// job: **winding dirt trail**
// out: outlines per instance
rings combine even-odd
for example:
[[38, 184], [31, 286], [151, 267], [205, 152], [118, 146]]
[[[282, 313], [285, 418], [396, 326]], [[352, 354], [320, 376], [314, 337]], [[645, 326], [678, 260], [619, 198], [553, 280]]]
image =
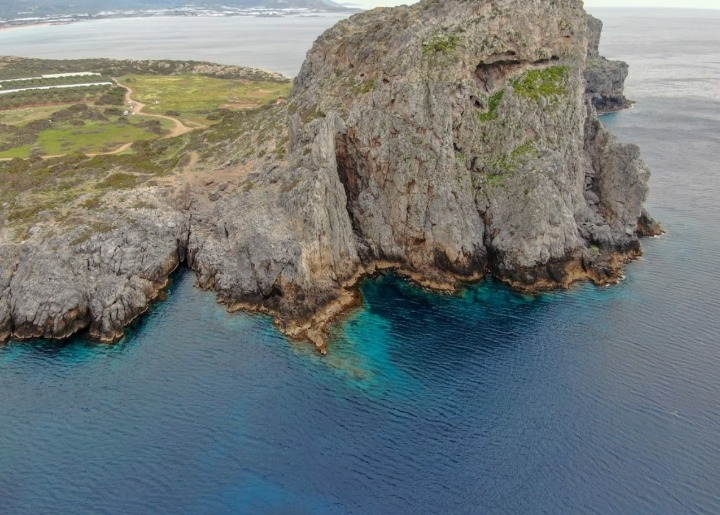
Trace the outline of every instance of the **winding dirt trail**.
[[[131, 147], [134, 142], [128, 142], [118, 147], [111, 151], [96, 153], [91, 153], [83, 154], [89, 157], [93, 157], [107, 155], [114, 155], [119, 154], [127, 150]], [[69, 154], [58, 154], [56, 155], [48, 155], [40, 156], [40, 158], [44, 160], [63, 157]], [[10, 161], [15, 158], [0, 158], [0, 162], [5, 162]]]
[[[134, 114], [171, 121], [174, 125], [170, 133], [159, 139], [167, 139], [183, 135], [196, 129], [186, 126], [178, 119], [170, 116], [152, 113], [144, 112], [146, 105], [132, 98], [133, 90], [127, 86], [115, 81], [116, 85], [126, 89], [125, 101], [126, 105], [132, 104]], [[123, 152], [129, 149], [134, 142], [128, 142], [110, 151], [104, 152], [85, 154], [89, 157], [93, 157], [107, 155], [115, 155]], [[42, 160], [63, 157], [68, 154], [59, 154], [57, 155], [49, 155], [41, 156]], [[15, 158], [0, 158], [0, 162], [5, 162], [10, 161]]]
[[173, 122], [174, 126], [170, 133], [164, 136], [160, 139], [166, 139], [183, 135], [195, 129], [188, 127], [178, 119], [170, 116], [152, 113], [144, 112], [143, 111], [147, 105], [132, 98], [133, 90], [129, 87], [115, 80], [116, 85], [126, 89], [125, 101], [127, 105], [133, 104], [133, 114], [141, 114], [144, 116], [167, 120]]
[[[134, 142], [128, 142], [118, 147], [111, 151], [96, 153], [91, 153], [83, 154], [89, 157], [93, 157], [105, 155], [114, 155], [119, 154], [127, 150], [131, 147]], [[40, 156], [40, 158], [44, 160], [62, 157], [66, 156], [68, 154], [59, 154], [55, 155], [48, 155]], [[15, 158], [0, 158], [0, 162], [5, 162], [10, 161]]]

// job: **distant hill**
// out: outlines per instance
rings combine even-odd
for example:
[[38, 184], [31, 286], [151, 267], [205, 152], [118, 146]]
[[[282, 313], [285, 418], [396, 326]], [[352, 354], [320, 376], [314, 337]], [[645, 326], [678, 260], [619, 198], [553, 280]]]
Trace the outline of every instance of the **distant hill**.
[[196, 8], [209, 8], [220, 9], [227, 7], [238, 9], [258, 7], [272, 9], [308, 8], [329, 11], [336, 11], [347, 10], [343, 6], [330, 0], [198, 0], [194, 1], [190, 0], [78, 0], [0, 0], [0, 18], [11, 20], [20, 18], [39, 17], [72, 14], [95, 14], [106, 11], [122, 11], [152, 9], [169, 9], [182, 7], [190, 5]]

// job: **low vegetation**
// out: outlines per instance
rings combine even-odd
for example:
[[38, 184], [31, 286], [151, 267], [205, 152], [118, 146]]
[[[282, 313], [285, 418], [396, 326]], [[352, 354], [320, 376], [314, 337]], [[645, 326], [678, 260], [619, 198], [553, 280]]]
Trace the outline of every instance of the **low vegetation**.
[[[488, 164], [485, 175], [480, 176], [482, 184], [493, 187], [503, 187], [507, 178], [518, 172], [532, 154], [537, 150], [534, 141], [529, 140], [515, 147], [508, 153], [499, 156]], [[529, 196], [529, 190], [525, 189], [524, 194]]]
[[457, 35], [450, 33], [444, 30], [440, 30], [432, 35], [432, 36], [422, 43], [423, 54], [442, 53], [447, 52], [456, 48], [459, 42], [459, 39]]
[[111, 78], [106, 76], [98, 75], [71, 75], [67, 76], [50, 76], [30, 77], [23, 79], [4, 80], [0, 79], [3, 89], [14, 89], [33, 88], [57, 86], [76, 86], [101, 82], [110, 82]]
[[172, 75], [191, 74], [228, 79], [235, 79], [251, 81], [272, 81], [282, 83], [289, 83], [288, 79], [277, 74], [251, 68], [221, 65], [197, 61], [141, 60], [87, 59], [57, 60], [38, 59], [11, 57], [0, 57], [0, 80], [32, 77], [50, 74], [66, 73], [95, 72], [107, 77], [120, 77], [134, 74], [149, 75]]
[[57, 155], [77, 152], [89, 154], [94, 153], [111, 152], [126, 144], [141, 140], [153, 139], [167, 134], [172, 125], [170, 121], [141, 116], [124, 116], [123, 112], [108, 114], [107, 110], [84, 104], [78, 104], [54, 111], [46, 107], [36, 108], [23, 108], [16, 116], [9, 115], [3, 118], [8, 121], [14, 120], [15, 123], [0, 125], [0, 158], [4, 158]]
[[505, 90], [500, 90], [494, 94], [489, 98], [488, 105], [488, 112], [477, 112], [477, 116], [478, 120], [482, 122], [486, 122], [496, 120], [498, 116], [497, 109], [504, 96]]
[[517, 80], [512, 82], [512, 86], [516, 94], [536, 100], [542, 97], [557, 97], [567, 94], [566, 80], [569, 68], [565, 66], [549, 66], [551, 67], [532, 69], [527, 71]]
[[[272, 158], [284, 159], [289, 138], [288, 128], [285, 122], [289, 108], [286, 104], [261, 107], [255, 110], [226, 111], [219, 123], [203, 131], [197, 131], [191, 134], [185, 147], [186, 152], [197, 152], [203, 161], [212, 163], [219, 155], [228, 160], [224, 164], [238, 165], [258, 159]], [[307, 116], [317, 118], [325, 116], [324, 113], [317, 111]]]
[[205, 76], [184, 74], [185, 75], [132, 75], [121, 77], [118, 81], [133, 90], [134, 98], [146, 105], [146, 112], [161, 114], [170, 114], [177, 117], [186, 124], [195, 125], [208, 125], [217, 121], [218, 117], [211, 116], [219, 109], [252, 109], [276, 102], [279, 97], [285, 97], [290, 91], [290, 82], [250, 81], [239, 79], [223, 79]]
[[4, 94], [0, 95], [0, 110], [13, 109], [30, 106], [41, 106], [81, 103], [94, 103], [113, 88], [111, 86], [89, 86], [89, 87], [43, 90], [30, 90], [14, 93]]
[[21, 127], [29, 123], [37, 120], [50, 119], [55, 112], [68, 108], [72, 104], [61, 104], [49, 106], [34, 106], [3, 110], [0, 110], [0, 124]]
[[106, 193], [133, 187], [172, 173], [182, 156], [182, 140], [176, 138], [168, 140], [160, 140], [134, 143], [132, 153], [117, 155], [104, 155], [92, 157], [82, 154], [69, 154], [59, 158], [45, 160], [37, 158], [21, 159], [0, 162], [0, 180], [4, 186], [0, 190], [0, 226], [12, 226], [19, 238], [24, 236], [28, 227], [39, 218], [61, 221], [75, 215], [79, 209], [94, 211], [102, 208], [102, 198]]
[[[0, 95], [0, 100], [8, 100], [0, 110], [0, 227], [11, 227], [18, 238], [23, 238], [36, 220], [68, 221], [82, 212], [103, 210], [107, 193], [139, 186], [182, 170], [197, 159], [225, 167], [227, 163], [215, 163], [218, 154], [236, 164], [257, 159], [284, 159], [289, 138], [285, 123], [286, 105], [275, 105], [276, 99], [289, 93], [290, 81], [278, 75], [241, 68], [206, 64], [157, 61], [139, 62], [100, 60], [54, 61], [0, 58], [0, 80], [52, 74], [90, 71], [121, 78], [134, 90], [133, 98], [147, 105], [148, 116], [157, 112], [162, 118], [133, 114], [133, 109], [126, 104], [126, 91], [123, 87], [79, 88], [86, 95], [80, 98], [64, 95], [72, 90], [33, 90], [24, 95]], [[178, 119], [204, 125], [197, 130], [179, 137], [166, 137]]]

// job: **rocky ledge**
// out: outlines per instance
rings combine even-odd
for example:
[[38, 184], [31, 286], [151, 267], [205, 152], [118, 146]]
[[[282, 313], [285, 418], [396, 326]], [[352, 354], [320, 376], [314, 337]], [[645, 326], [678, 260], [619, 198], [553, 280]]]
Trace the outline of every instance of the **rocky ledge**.
[[542, 2], [527, 0], [424, 0], [412, 6], [369, 11], [344, 20], [322, 35], [310, 50], [287, 103], [241, 119], [232, 137], [221, 142], [208, 139], [202, 152], [157, 181], [105, 195], [90, 208], [81, 198], [66, 218], [40, 213], [20, 237], [8, 225], [0, 231], [0, 338], [61, 338], [85, 329], [98, 340], [113, 341], [154, 300], [174, 269], [183, 264], [196, 271], [198, 286], [214, 291], [229, 308], [268, 312], [287, 335], [310, 340], [324, 352], [326, 323], [357, 302], [356, 284], [363, 276], [390, 268], [434, 289], [453, 290], [459, 281], [477, 281], [489, 273], [517, 289], [530, 292], [564, 287], [581, 280], [612, 284], [621, 276], [620, 265], [640, 255], [639, 237], [659, 233], [660, 228], [643, 209], [649, 175], [636, 146], [621, 143], [596, 120], [596, 109], [586, 94], [587, 65], [595, 59], [599, 33], [584, 11], [581, 0]]

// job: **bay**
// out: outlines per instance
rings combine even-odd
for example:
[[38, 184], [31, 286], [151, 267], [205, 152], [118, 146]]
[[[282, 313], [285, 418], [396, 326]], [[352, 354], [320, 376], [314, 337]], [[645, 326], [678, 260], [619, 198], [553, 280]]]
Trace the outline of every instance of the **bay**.
[[279, 17], [234, 16], [230, 17], [162, 17], [105, 19], [57, 25], [39, 25], [0, 31], [0, 54], [51, 59], [93, 58], [100, 57], [120, 59], [164, 59], [210, 61], [214, 63], [253, 67], [278, 72], [290, 77], [296, 76], [307, 52], [315, 38], [346, 15], [337, 13], [324, 13], [315, 15], [298, 15]]

